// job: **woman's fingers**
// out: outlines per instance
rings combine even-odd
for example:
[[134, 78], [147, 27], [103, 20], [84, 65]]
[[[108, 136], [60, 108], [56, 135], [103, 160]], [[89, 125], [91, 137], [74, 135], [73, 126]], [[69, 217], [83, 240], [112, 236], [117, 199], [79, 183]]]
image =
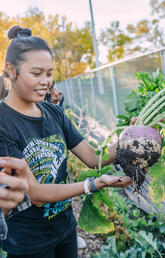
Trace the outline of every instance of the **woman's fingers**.
[[136, 122], [138, 118], [139, 117], [132, 117], [130, 123], [130, 125], [134, 125]]
[[21, 174], [25, 176], [26, 173], [25, 172], [27, 168], [27, 164], [23, 159], [19, 159], [11, 157], [0, 157], [0, 167], [14, 169], [19, 171], [17, 171], [19, 175], [20, 174]]
[[19, 189], [19, 191], [10, 189], [11, 188], [0, 188], [0, 200], [4, 200], [9, 201], [17, 203], [16, 204], [20, 202], [24, 199], [24, 193], [25, 195], [24, 191], [20, 191]]
[[17, 190], [27, 192], [28, 190], [28, 184], [26, 180], [22, 178], [20, 178], [6, 174], [2, 172], [0, 172], [0, 184], [6, 185], [8, 187], [13, 190]]
[[34, 180], [34, 176], [33, 176], [31, 171], [25, 160], [21, 159], [19, 159], [11, 157], [0, 157], [0, 167], [6, 168], [5, 169], [5, 173], [8, 174], [12, 175], [12, 171], [14, 170], [16, 178], [17, 177], [26, 178], [28, 180]]
[[[26, 180], [22, 178], [17, 178], [17, 177], [6, 174], [1, 171], [0, 174], [0, 207], [4, 209], [11, 209], [17, 206], [24, 198], [25, 192], [27, 192], [29, 188]], [[6, 187], [3, 186], [5, 185]]]
[[124, 188], [128, 186], [133, 183], [132, 179], [131, 178], [126, 176], [126, 177], [113, 176], [107, 175], [102, 175], [101, 178], [102, 178], [102, 182], [108, 187], [108, 186], [111, 187], [119, 187]]
[[9, 200], [8, 201], [0, 198], [0, 206], [3, 210], [7, 210], [8, 211], [14, 208], [19, 204], [13, 201]]

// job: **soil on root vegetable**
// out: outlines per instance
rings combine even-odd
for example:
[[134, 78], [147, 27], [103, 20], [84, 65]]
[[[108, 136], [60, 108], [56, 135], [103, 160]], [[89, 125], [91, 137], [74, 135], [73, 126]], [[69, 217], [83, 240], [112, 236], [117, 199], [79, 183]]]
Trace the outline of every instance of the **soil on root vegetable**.
[[[155, 145], [156, 144], [151, 142], [146, 139], [145, 138], [144, 143], [139, 142], [136, 140], [131, 140], [131, 144], [127, 139], [122, 140], [121, 142], [119, 139], [119, 142], [117, 150], [117, 154], [115, 163], [120, 165], [126, 175], [131, 177], [132, 178], [135, 185], [135, 191], [139, 192], [140, 191], [140, 187], [146, 179], [147, 167], [151, 166], [157, 161], [160, 156], [160, 152], [158, 147], [156, 146], [158, 151], [154, 151]], [[134, 146], [131, 150], [130, 146]]]

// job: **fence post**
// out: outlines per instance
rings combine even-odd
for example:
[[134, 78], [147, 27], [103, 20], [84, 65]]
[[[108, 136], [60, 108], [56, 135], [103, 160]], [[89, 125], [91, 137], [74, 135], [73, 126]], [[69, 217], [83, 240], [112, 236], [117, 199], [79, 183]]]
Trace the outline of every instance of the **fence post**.
[[65, 101], [65, 105], [69, 105], [69, 99], [67, 89], [67, 85], [66, 80], [63, 81], [64, 87], [64, 93]]
[[80, 96], [81, 109], [82, 107], [83, 109], [83, 98], [82, 91], [80, 78], [78, 76], [77, 81], [78, 79], [78, 85]]
[[92, 101], [94, 114], [94, 118], [96, 118], [96, 103], [95, 99], [94, 88], [92, 76], [92, 73], [90, 73], [90, 79], [91, 89]]
[[165, 50], [163, 50], [165, 49], [161, 50], [161, 59], [162, 65], [162, 69], [164, 76], [165, 79]]
[[69, 106], [72, 108], [71, 98], [70, 95], [70, 91], [68, 81], [68, 79], [66, 79], [66, 86], [68, 99]]
[[110, 66], [110, 76], [112, 84], [113, 99], [114, 101], [115, 117], [116, 116], [119, 114], [118, 109], [118, 103], [117, 99], [116, 84], [115, 80], [114, 67], [112, 66]]

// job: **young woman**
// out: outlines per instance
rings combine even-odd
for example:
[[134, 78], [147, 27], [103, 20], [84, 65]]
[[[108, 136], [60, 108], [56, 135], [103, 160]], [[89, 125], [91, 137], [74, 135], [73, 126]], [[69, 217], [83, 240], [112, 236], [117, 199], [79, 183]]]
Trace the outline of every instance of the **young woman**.
[[[8, 237], [2, 244], [3, 248], [8, 254], [8, 258], [24, 257], [33, 258], [77, 258], [77, 250], [76, 223], [71, 207], [72, 197], [84, 193], [95, 192], [104, 187], [125, 187], [132, 183], [130, 177], [117, 177], [105, 175], [98, 178], [71, 184], [68, 183], [68, 175], [66, 170], [67, 158], [67, 149], [71, 150], [75, 155], [91, 168], [98, 166], [98, 159], [94, 149], [87, 143], [58, 106], [43, 101], [48, 88], [52, 85], [52, 77], [53, 67], [51, 50], [43, 39], [31, 36], [31, 30], [14, 26], [9, 31], [8, 35], [10, 39], [13, 39], [7, 50], [5, 59], [4, 74], [11, 82], [11, 88], [7, 97], [0, 104], [0, 156], [10, 156], [26, 160], [30, 170], [29, 183], [30, 187], [29, 194], [31, 201], [34, 204], [29, 208], [12, 217], [7, 221], [8, 229]], [[108, 160], [104, 161], [102, 165], [104, 166], [114, 161], [116, 150], [116, 145], [113, 145], [110, 150], [110, 156]], [[27, 168], [24, 163], [24, 168], [21, 168], [20, 161], [12, 159], [13, 166], [18, 170]]]

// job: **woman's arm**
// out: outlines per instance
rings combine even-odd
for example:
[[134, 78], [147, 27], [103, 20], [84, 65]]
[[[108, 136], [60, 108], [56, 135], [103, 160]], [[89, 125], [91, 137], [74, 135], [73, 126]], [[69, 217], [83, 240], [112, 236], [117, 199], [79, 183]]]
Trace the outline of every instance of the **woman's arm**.
[[[29, 185], [29, 189], [28, 193], [32, 203], [35, 204], [40, 204], [59, 201], [64, 200], [68, 198], [76, 196], [84, 193], [84, 182], [75, 183], [71, 184], [39, 184], [34, 177], [29, 167], [25, 161], [20, 159], [12, 158], [8, 157], [2, 158], [0, 158], [0, 166], [6, 167], [10, 173], [11, 169], [11, 168], [15, 169], [18, 177], [19, 176], [20, 177], [25, 175]], [[97, 188], [100, 189], [104, 187], [122, 187], [122, 188], [126, 187], [132, 183], [132, 182], [131, 178], [127, 177], [121, 177], [115, 176], [103, 175], [93, 181], [95, 182], [94, 183]], [[89, 183], [88, 186], [89, 190], [91, 190]], [[3, 160], [3, 165], [2, 163]]]
[[[70, 151], [74, 154], [89, 167], [92, 168], [98, 167], [98, 157], [95, 152], [95, 149], [85, 140], [82, 141], [74, 148]], [[103, 167], [110, 164], [114, 162], [116, 155], [116, 151], [117, 143], [113, 143], [109, 149], [109, 156], [108, 160], [102, 160], [102, 165]]]

